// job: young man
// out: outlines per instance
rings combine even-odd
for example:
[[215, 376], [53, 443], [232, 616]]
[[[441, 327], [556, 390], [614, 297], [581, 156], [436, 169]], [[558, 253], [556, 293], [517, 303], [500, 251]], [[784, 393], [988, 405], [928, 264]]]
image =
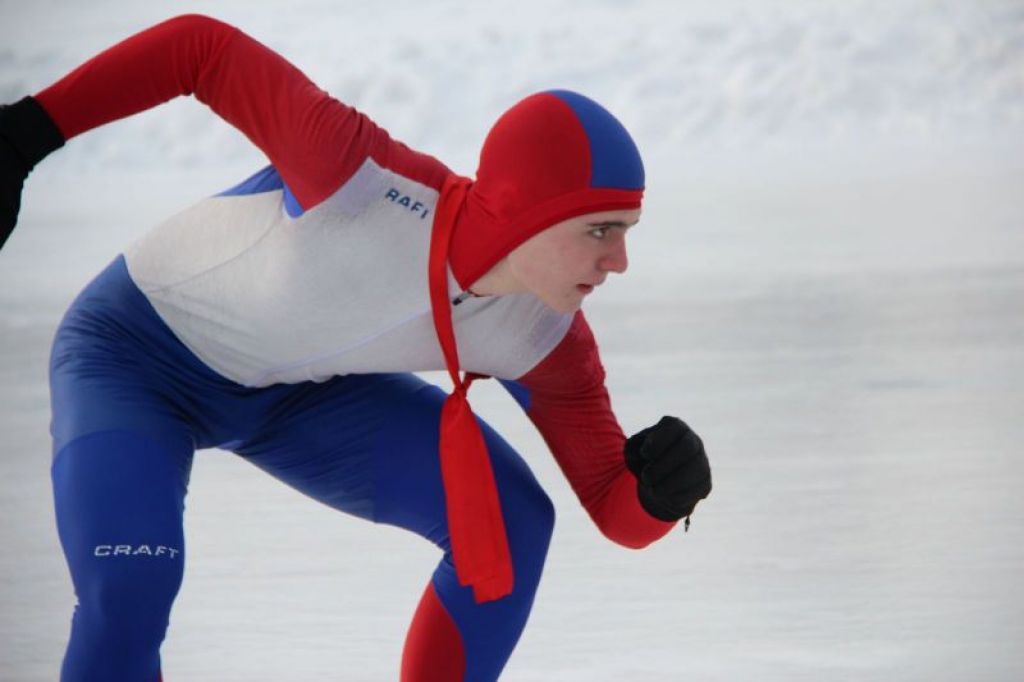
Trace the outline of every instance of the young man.
[[[609, 275], [626, 270], [625, 235], [639, 217], [644, 179], [640, 155], [623, 126], [597, 103], [569, 91], [540, 92], [517, 103], [497, 121], [484, 143], [476, 180], [459, 177], [435, 159], [401, 145], [362, 114], [328, 96], [285, 60], [231, 26], [193, 14], [161, 23], [105, 51], [37, 95], [0, 109], [0, 240], [14, 228], [23, 181], [37, 162], [77, 134], [184, 94], [193, 94], [265, 151], [272, 164], [239, 185], [175, 215], [119, 255], [75, 300], [57, 331], [51, 362], [53, 477], [58, 528], [78, 598], [62, 680], [151, 681], [160, 677], [159, 649], [184, 569], [182, 509], [194, 449], [227, 448], [324, 504], [373, 521], [401, 526], [432, 540], [444, 552], [413, 618], [402, 661], [403, 680], [496, 680], [523, 630], [539, 580], [553, 524], [553, 507], [522, 459], [468, 408], [467, 391], [473, 379], [492, 375], [510, 390], [540, 431], [585, 508], [605, 536], [628, 547], [642, 548], [670, 531], [712, 488], [702, 441], [680, 420], [669, 416], [626, 440], [611, 410], [595, 341], [579, 308], [583, 299]], [[447, 368], [456, 387], [449, 397], [411, 372]]]

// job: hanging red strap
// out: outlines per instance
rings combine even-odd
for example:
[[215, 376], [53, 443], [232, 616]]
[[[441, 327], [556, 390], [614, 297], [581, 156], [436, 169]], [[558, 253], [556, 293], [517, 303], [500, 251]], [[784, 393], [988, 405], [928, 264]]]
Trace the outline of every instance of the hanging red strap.
[[500, 503], [486, 445], [467, 398], [468, 389], [475, 376], [461, 377], [449, 295], [447, 270], [449, 245], [453, 228], [470, 182], [467, 178], [451, 175], [445, 181], [434, 217], [428, 267], [429, 286], [434, 324], [454, 388], [442, 407], [439, 444], [442, 475], [446, 496], [448, 525], [455, 567], [460, 584], [473, 586], [476, 603], [496, 600], [511, 593], [513, 586], [513, 570]]

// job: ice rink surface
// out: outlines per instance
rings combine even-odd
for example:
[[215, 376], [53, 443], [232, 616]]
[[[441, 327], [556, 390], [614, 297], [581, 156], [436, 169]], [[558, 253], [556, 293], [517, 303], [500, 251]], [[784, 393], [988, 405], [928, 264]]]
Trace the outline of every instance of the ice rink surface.
[[[1024, 680], [1024, 458], [1024, 3], [1008, 1], [689, 2], [339, 3], [323, 1], [154, 3], [0, 0], [0, 102], [37, 91], [101, 48], [170, 15], [197, 10], [234, 23], [291, 59], [326, 89], [374, 117], [395, 136], [469, 174], [487, 127], [504, 108], [532, 90], [564, 86], [594, 95], [624, 120], [649, 162], [644, 221], [630, 233], [631, 270], [592, 296], [585, 307], [600, 344], [615, 409], [627, 433], [674, 413], [686, 419], [708, 443], [716, 488], [684, 535], [680, 529], [641, 553], [619, 548], [597, 534], [519, 407], [495, 385], [474, 387], [474, 408], [523, 453], [559, 509], [556, 533], [532, 619], [502, 679], [512, 681], [1005, 681]], [[47, 355], [52, 332], [76, 291], [126, 244], [178, 209], [236, 183], [266, 162], [244, 139], [195, 101], [182, 100], [76, 139], [32, 174], [18, 230], [0, 254], [0, 681], [55, 680], [74, 599], [54, 528], [49, 482]], [[163, 652], [167, 681], [395, 680], [405, 628], [438, 556], [433, 547], [400, 531], [347, 518], [305, 499], [227, 452], [198, 452], [187, 504], [188, 569]]]

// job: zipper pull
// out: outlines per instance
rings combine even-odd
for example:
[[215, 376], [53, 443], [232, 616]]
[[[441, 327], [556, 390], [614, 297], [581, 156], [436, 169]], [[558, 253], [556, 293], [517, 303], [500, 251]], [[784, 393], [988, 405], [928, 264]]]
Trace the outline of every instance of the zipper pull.
[[475, 295], [468, 289], [452, 300], [452, 305], [456, 306], [460, 304], [464, 301]]

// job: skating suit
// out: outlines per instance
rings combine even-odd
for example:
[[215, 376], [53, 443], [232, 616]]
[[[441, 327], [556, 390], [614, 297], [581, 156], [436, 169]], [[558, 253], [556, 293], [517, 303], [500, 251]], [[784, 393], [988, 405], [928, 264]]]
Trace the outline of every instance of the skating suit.
[[[53, 474], [58, 528], [78, 599], [61, 679], [113, 682], [160, 679], [160, 650], [186, 559], [181, 519], [193, 452], [204, 447], [229, 450], [325, 505], [371, 521], [404, 527], [434, 542], [443, 553], [413, 618], [402, 661], [403, 680], [492, 680], [498, 677], [525, 625], [539, 580], [554, 520], [553, 507], [520, 455], [481, 421], [495, 477], [515, 572], [514, 592], [498, 601], [478, 605], [453, 574], [438, 456], [438, 416], [445, 394], [412, 373], [446, 368], [429, 309], [427, 260], [433, 213], [448, 168], [396, 141], [364, 115], [321, 91], [290, 63], [234, 28], [206, 17], [184, 16], [155, 26], [106, 51], [36, 96], [67, 138], [183, 94], [192, 94], [263, 149], [271, 164], [245, 181], [175, 215], [125, 250], [76, 298], [57, 331], [51, 360]], [[559, 315], [530, 294], [469, 298], [453, 309], [462, 369], [500, 379], [534, 422], [596, 526], [613, 541], [631, 547], [644, 547], [673, 527], [646, 514], [636, 500], [636, 482], [622, 461], [623, 434], [611, 410], [596, 345], [582, 313]], [[357, 680], [358, 670], [323, 674]], [[450, 276], [453, 299], [461, 289]]]

